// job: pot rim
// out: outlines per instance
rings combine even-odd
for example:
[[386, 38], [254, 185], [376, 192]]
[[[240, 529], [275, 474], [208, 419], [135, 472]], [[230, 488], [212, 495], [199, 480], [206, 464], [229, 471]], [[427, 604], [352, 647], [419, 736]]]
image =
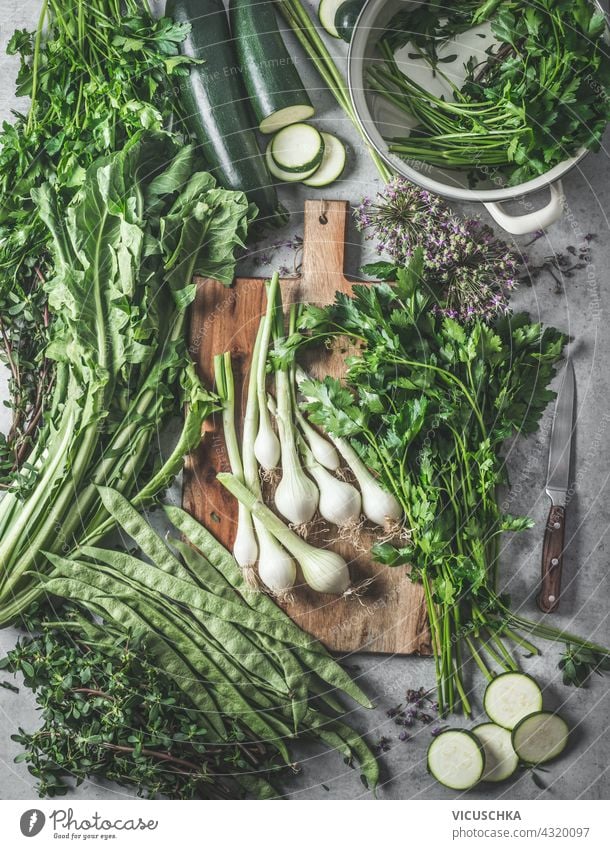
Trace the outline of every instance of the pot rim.
[[[412, 167], [404, 160], [390, 153], [369, 111], [364, 92], [362, 73], [363, 60], [355, 55], [354, 45], [358, 43], [358, 35], [369, 28], [371, 21], [367, 18], [373, 18], [385, 0], [366, 0], [354, 27], [348, 50], [347, 71], [347, 83], [353, 109], [361, 131], [367, 141], [388, 166], [401, 175], [427, 190], [454, 200], [464, 202], [470, 201], [488, 203], [512, 200], [540, 190], [559, 180], [583, 160], [590, 150], [583, 147], [573, 156], [559, 163], [547, 172], [515, 186], [485, 189], [470, 189], [459, 187], [431, 178]], [[356, 88], [354, 78], [359, 75], [360, 87]], [[604, 16], [608, 28], [608, 16], [604, 11]], [[603, 12], [597, 0], [595, 4]]]

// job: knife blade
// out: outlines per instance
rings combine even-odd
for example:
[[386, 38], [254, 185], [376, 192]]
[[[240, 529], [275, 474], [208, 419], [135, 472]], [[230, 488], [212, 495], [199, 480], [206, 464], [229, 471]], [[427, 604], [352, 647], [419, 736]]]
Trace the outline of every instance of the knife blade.
[[545, 529], [542, 553], [541, 586], [537, 601], [539, 609], [543, 612], [550, 613], [558, 609], [560, 597], [562, 565], [565, 539], [567, 497], [570, 483], [570, 470], [574, 421], [575, 395], [576, 390], [574, 370], [572, 360], [567, 358], [556, 402], [551, 432], [546, 487], [546, 492], [551, 501], [551, 505]]

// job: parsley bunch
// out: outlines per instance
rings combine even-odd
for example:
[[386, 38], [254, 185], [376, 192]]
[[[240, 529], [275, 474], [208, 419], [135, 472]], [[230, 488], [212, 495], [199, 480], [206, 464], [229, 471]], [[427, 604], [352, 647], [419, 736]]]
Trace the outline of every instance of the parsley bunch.
[[[400, 502], [410, 534], [406, 543], [379, 542], [372, 550], [377, 560], [393, 567], [411, 566], [413, 579], [423, 583], [436, 655], [439, 711], [453, 710], [460, 702], [466, 714], [471, 710], [462, 680], [463, 648], [467, 648], [482, 672], [489, 678], [495, 669], [515, 670], [516, 663], [505, 645], [506, 638], [534, 653], [537, 649], [516, 631], [527, 630], [552, 639], [568, 639], [545, 625], [536, 626], [513, 615], [496, 587], [500, 535], [505, 531], [519, 531], [531, 526], [528, 518], [502, 514], [496, 493], [497, 486], [508, 482], [502, 445], [511, 437], [536, 431], [541, 414], [554, 394], [547, 388], [567, 339], [560, 331], [531, 322], [526, 314], [501, 316], [491, 327], [478, 318], [464, 325], [435, 311], [436, 299], [425, 268], [422, 248], [418, 248], [407, 266], [395, 266], [387, 281], [369, 286], [353, 286], [353, 295], [339, 294], [329, 308], [307, 307], [300, 320], [301, 333], [290, 337], [281, 353], [289, 358], [303, 344], [347, 338], [353, 344], [344, 384], [331, 377], [301, 384], [311, 420], [333, 436], [347, 440], [368, 467]], [[580, 647], [587, 642], [570, 637]]]
[[130, 0], [123, 4], [113, 0], [90, 3], [83, 0], [43, 0], [37, 31], [17, 30], [8, 44], [7, 53], [20, 56], [16, 95], [32, 99], [28, 113], [16, 112], [12, 123], [5, 122], [0, 133], [0, 341], [1, 356], [10, 369], [13, 424], [7, 439], [0, 439], [0, 475], [9, 483], [28, 455], [54, 380], [54, 364], [44, 356], [50, 322], [44, 283], [53, 274], [48, 249], [49, 235], [30, 193], [48, 181], [59, 205], [64, 208], [82, 185], [88, 168], [97, 158], [117, 150], [143, 129], [161, 131], [170, 121], [174, 110], [173, 81], [188, 73], [189, 58], [179, 55], [179, 45], [191, 27], [165, 18], [154, 20], [144, 3]]
[[[392, 20], [378, 45], [383, 59], [369, 68], [369, 84], [384, 98], [417, 122], [409, 136], [389, 139], [390, 150], [407, 159], [411, 158], [440, 167], [467, 170], [474, 180], [497, 173], [507, 185], [518, 185], [546, 172], [583, 148], [597, 150], [610, 116], [610, 53], [605, 38], [606, 24], [604, 16], [591, 0], [532, 0], [526, 4], [510, 0], [472, 0], [452, 6], [429, 0], [413, 9], [401, 10]], [[441, 47], [464, 32], [489, 21], [494, 41], [481, 61], [474, 55], [467, 61], [465, 83], [459, 88], [442, 72], [442, 63], [454, 62], [458, 55], [438, 56]], [[435, 96], [407, 75], [395, 57], [397, 50], [409, 43], [417, 48], [408, 59], [425, 60], [434, 73], [447, 81], [454, 99]]]

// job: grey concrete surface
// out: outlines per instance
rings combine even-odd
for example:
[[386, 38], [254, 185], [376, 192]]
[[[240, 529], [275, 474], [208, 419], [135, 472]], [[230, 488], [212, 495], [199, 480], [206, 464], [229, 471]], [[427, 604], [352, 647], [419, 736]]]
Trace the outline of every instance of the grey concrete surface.
[[[571, 346], [578, 382], [578, 414], [575, 458], [580, 477], [570, 509], [562, 611], [553, 617], [554, 624], [609, 644], [610, 636], [608, 621], [610, 548], [607, 535], [610, 523], [610, 336], [608, 332], [610, 311], [610, 159], [608, 134], [601, 152], [589, 156], [564, 181], [568, 204], [566, 216], [532, 246], [526, 249], [527, 237], [516, 239], [516, 246], [535, 264], [544, 256], [580, 243], [586, 233], [595, 233], [592, 264], [587, 272], [565, 281], [557, 292], [554, 280], [546, 275], [532, 287], [522, 287], [514, 297], [514, 307], [566, 330], [574, 338]], [[545, 644], [542, 657], [522, 663], [544, 685], [546, 706], [560, 708], [575, 730], [569, 752], [543, 775], [547, 789], [542, 792], [525, 772], [514, 782], [475, 791], [471, 796], [482, 799], [607, 799], [610, 786], [608, 767], [610, 753], [608, 679], [597, 678], [584, 690], [563, 687], [557, 669], [558, 647]], [[382, 799], [450, 799], [456, 796], [433, 782], [425, 770], [425, 754], [431, 733], [425, 726], [407, 743], [398, 740], [398, 729], [385, 712], [403, 699], [407, 688], [434, 685], [433, 661], [424, 658], [359, 655], [348, 659], [354, 672], [378, 704], [374, 711], [355, 710], [347, 717], [374, 740], [387, 735], [391, 747], [383, 757], [384, 782], [377, 795]], [[526, 616], [537, 617], [534, 595], [538, 579], [542, 535], [548, 504], [543, 488], [550, 409], [544, 417], [543, 432], [506, 449], [513, 490], [506, 496], [514, 512], [528, 513], [536, 522], [535, 528], [504, 543], [501, 578], [515, 605]], [[293, 799], [335, 799], [368, 798], [355, 772], [344, 765], [339, 756], [303, 746], [296, 752], [302, 771], [284, 782], [286, 796]], [[355, 201], [379, 188], [379, 179], [349, 123], [303, 60], [299, 68], [311, 84], [318, 111], [317, 126], [330, 128], [351, 143], [350, 167], [342, 182], [331, 187], [327, 196]], [[0, 688], [0, 799], [32, 799], [35, 785], [23, 765], [12, 764], [18, 748], [8, 739], [18, 726], [33, 728], [37, 720], [31, 694], [24, 690], [17, 696]], [[272, 250], [270, 242], [301, 232], [303, 199], [308, 193], [299, 187], [283, 191], [283, 199], [293, 214], [286, 230], [256, 248], [247, 265], [263, 273], [290, 259], [283, 250]], [[38, 13], [39, 0], [1, 0], [0, 51], [15, 26], [32, 26]], [[15, 103], [11, 93], [16, 64], [11, 57], [0, 56], [0, 114], [6, 119]], [[74, 798], [115, 799], [131, 795], [119, 788], [87, 782], [74, 793]], [[371, 256], [360, 236], [352, 229], [349, 234], [348, 265], [352, 274]], [[474, 722], [483, 721], [481, 702], [483, 683], [474, 673], [470, 682], [476, 713]], [[11, 629], [0, 632], [0, 651], [13, 646], [16, 635]], [[330, 45], [342, 59], [345, 45]], [[461, 207], [460, 211], [486, 213], [481, 209]]]

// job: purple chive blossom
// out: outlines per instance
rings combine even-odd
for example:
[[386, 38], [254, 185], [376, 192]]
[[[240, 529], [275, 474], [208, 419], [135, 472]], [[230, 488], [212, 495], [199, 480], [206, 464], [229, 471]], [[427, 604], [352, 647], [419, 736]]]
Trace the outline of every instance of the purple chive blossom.
[[506, 243], [496, 238], [492, 229], [475, 218], [463, 219], [455, 215], [442, 200], [400, 178], [395, 178], [373, 199], [365, 198], [354, 212], [357, 229], [366, 232], [366, 238], [375, 240], [378, 253], [387, 253], [397, 263], [406, 263], [417, 247], [423, 248], [426, 281], [438, 299], [435, 313], [465, 322], [480, 318], [489, 321], [508, 310], [508, 298], [519, 276], [519, 260]]
[[405, 731], [401, 731], [399, 735], [399, 740], [403, 742], [407, 742], [411, 740], [411, 739], [410, 735]]
[[375, 747], [375, 751], [377, 755], [385, 753], [389, 751], [391, 747], [391, 740], [387, 737], [384, 736], [380, 738]]
[[444, 727], [438, 726], [434, 726], [434, 727], [430, 729], [430, 732], [431, 736], [436, 737], [444, 730]]

